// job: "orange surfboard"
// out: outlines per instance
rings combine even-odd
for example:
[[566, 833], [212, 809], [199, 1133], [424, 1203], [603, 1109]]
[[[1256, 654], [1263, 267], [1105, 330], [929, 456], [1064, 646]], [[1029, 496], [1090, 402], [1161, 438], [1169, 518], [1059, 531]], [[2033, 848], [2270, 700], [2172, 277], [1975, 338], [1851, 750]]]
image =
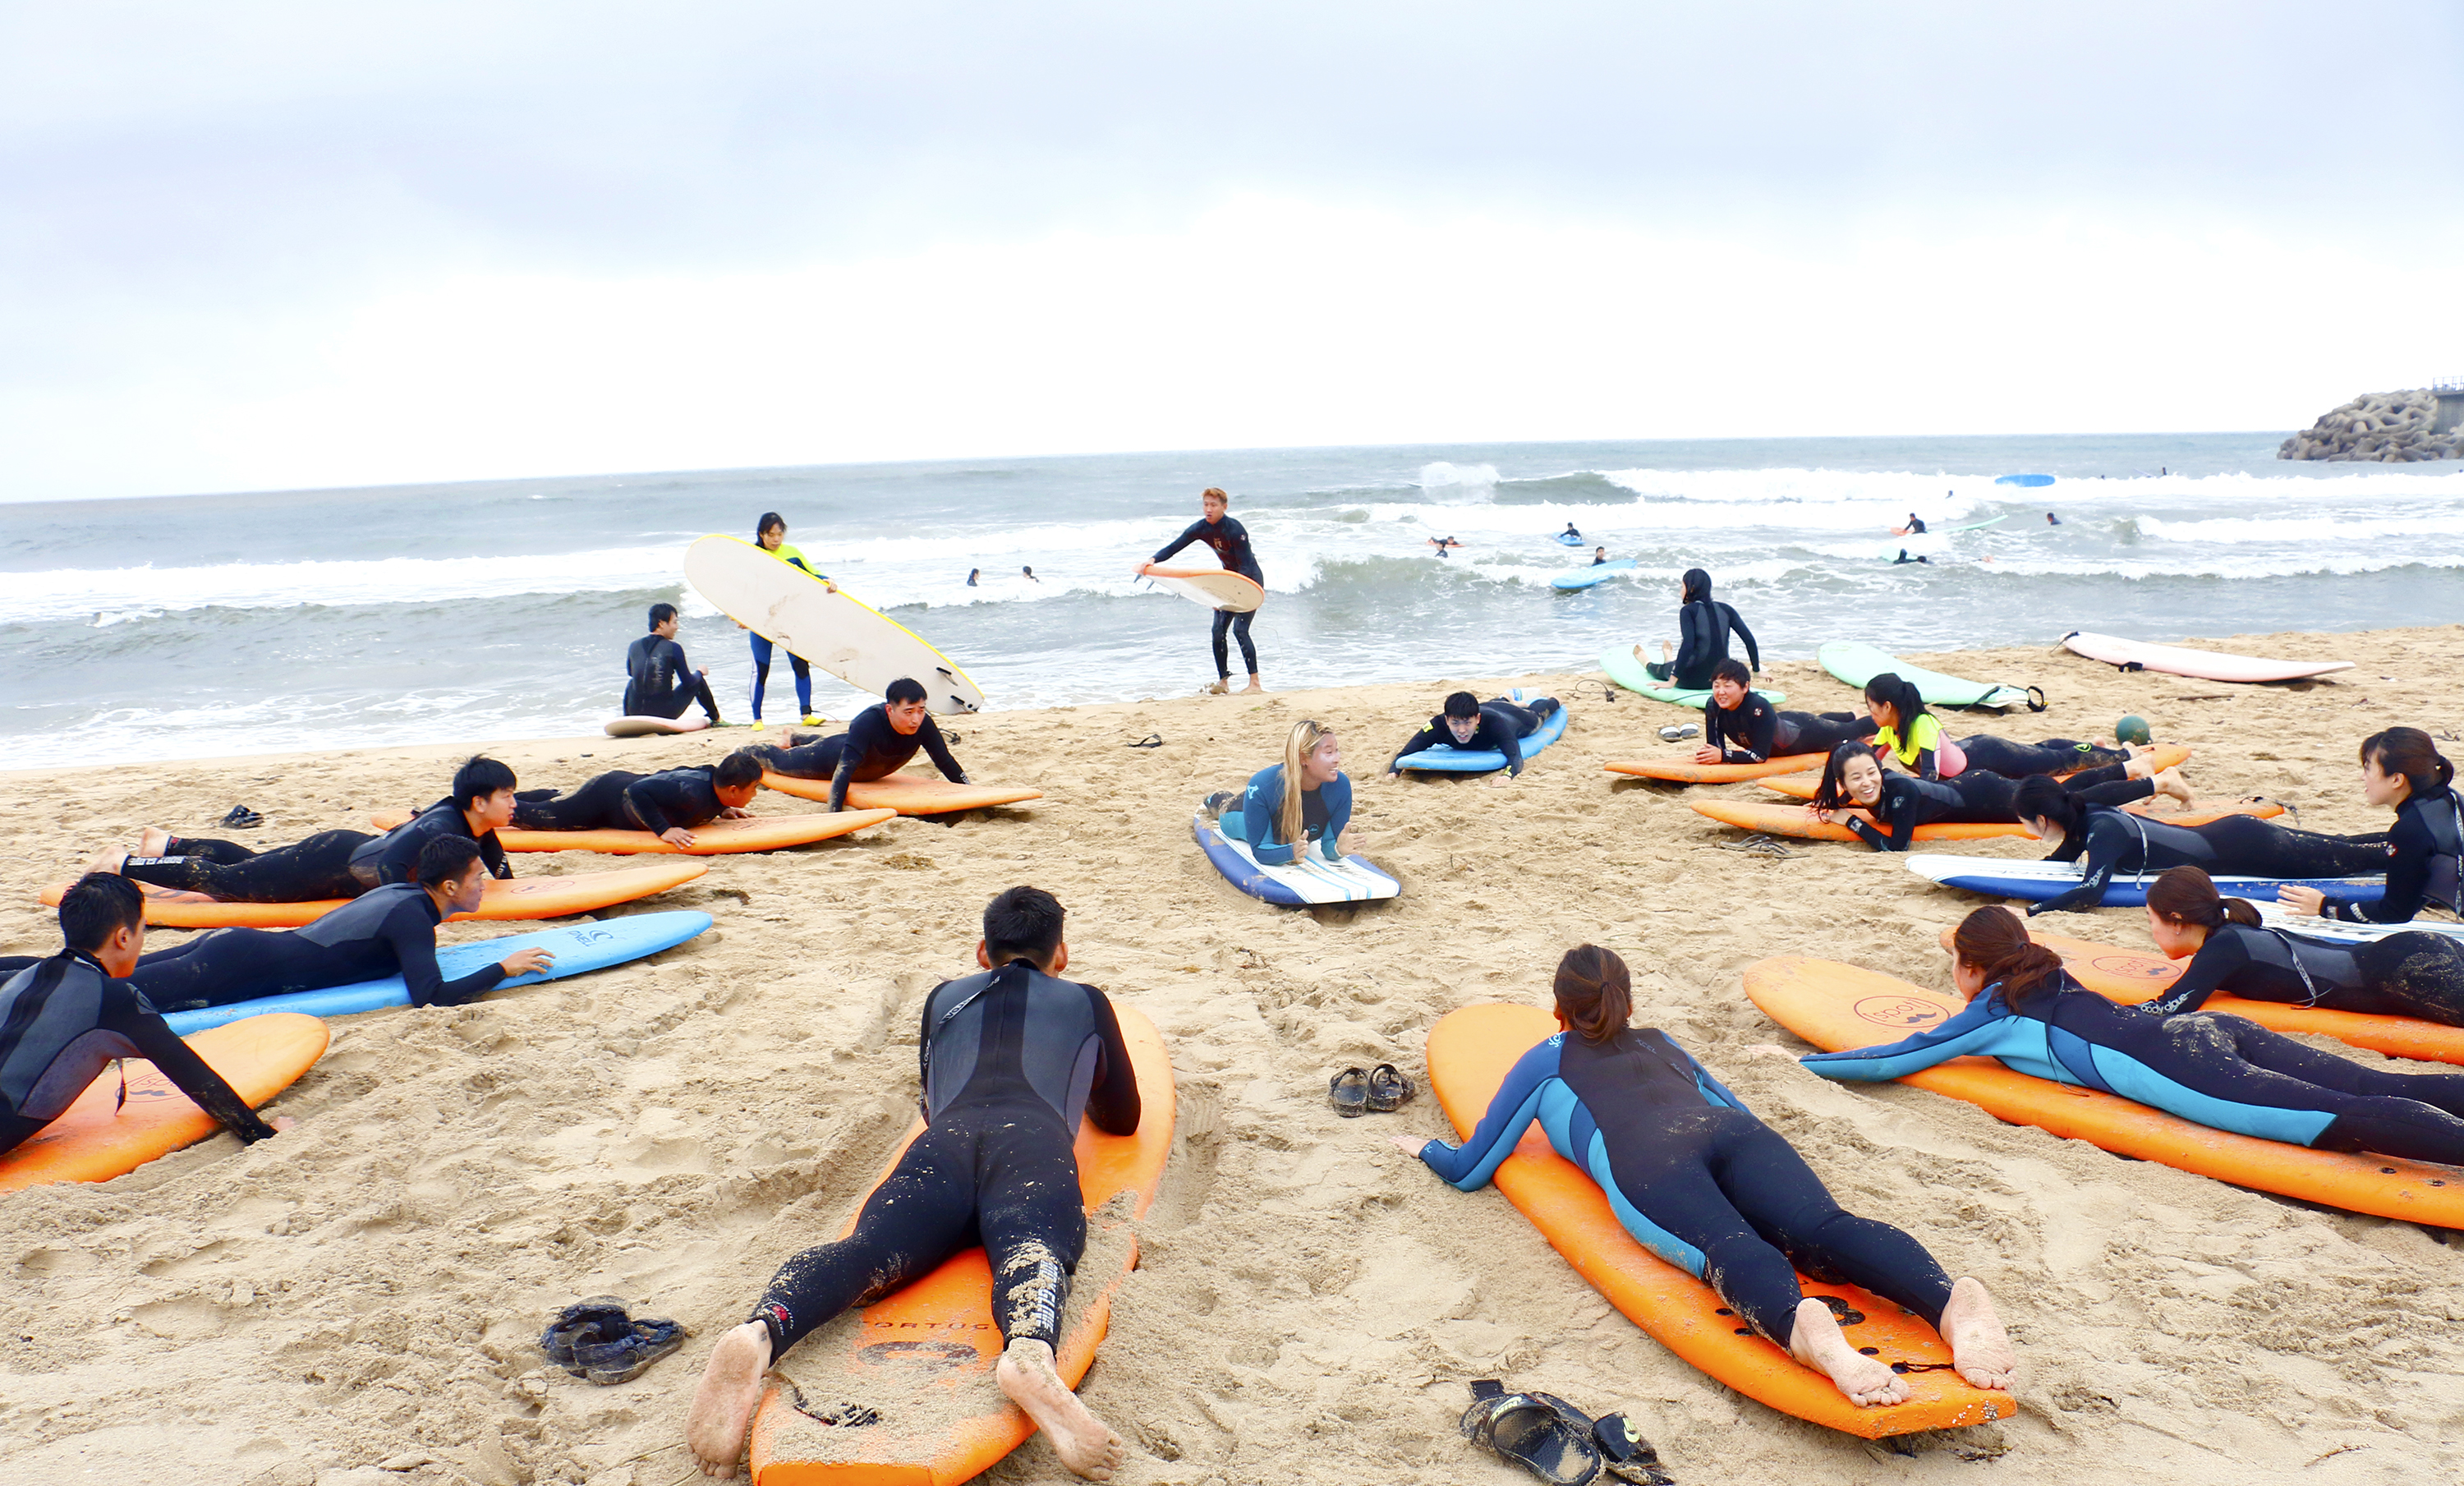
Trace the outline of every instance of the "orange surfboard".
[[1816, 753], [1777, 756], [1759, 764], [1700, 764], [1688, 756], [1661, 759], [1612, 761], [1602, 765], [1604, 771], [1668, 782], [1685, 784], [1733, 783], [1819, 769], [1826, 761], [1826, 754]]
[[[957, 784], [944, 780], [908, 773], [897, 773], [873, 782], [851, 782], [846, 801], [850, 810], [887, 810], [902, 815], [929, 815], [1042, 799], [1043, 791], [1031, 787]], [[765, 787], [806, 799], [827, 802], [830, 790], [830, 780], [809, 780], [764, 771]]]
[[[1802, 807], [1747, 800], [1712, 799], [1686, 802], [1697, 812], [1720, 823], [1769, 834], [1800, 838], [1855, 842], [1858, 838], [1848, 826], [1813, 821]], [[2015, 823], [1936, 823], [1918, 826], [1912, 833], [1915, 841], [1969, 841], [2023, 833]]]
[[[126, 1061], [127, 1099], [120, 1105], [121, 1078], [107, 1068], [59, 1118], [0, 1158], [0, 1193], [55, 1182], [104, 1182], [213, 1135], [221, 1125], [146, 1060]], [[184, 1039], [253, 1108], [263, 1105], [303, 1075], [324, 1053], [330, 1033], [320, 1017], [277, 1011], [203, 1031]]]
[[[2057, 1083], [2017, 1073], [1988, 1057], [1962, 1057], [1908, 1076], [1901, 1081], [1965, 1100], [2010, 1123], [2032, 1125], [2114, 1152], [2241, 1186], [2354, 1211], [2449, 1228], [2464, 1226], [2464, 1168], [2363, 1153], [2337, 1153], [2212, 1129], [2108, 1093]], [[1747, 994], [1773, 1020], [1822, 1051], [1837, 1051], [1888, 1044], [1940, 1023], [1963, 1008], [1961, 999], [1858, 966], [1797, 956], [1758, 961], [1744, 973]]]
[[[857, 1314], [843, 1315], [807, 1337], [778, 1362], [751, 1427], [750, 1451], [754, 1486], [956, 1486], [991, 1467], [1030, 1437], [1036, 1427], [1001, 1394], [992, 1375], [1003, 1346], [991, 1311], [991, 1277], [985, 1252], [979, 1247], [956, 1255], [924, 1278]], [[1145, 1014], [1115, 1003], [1116, 1015], [1135, 1067], [1142, 1106], [1138, 1130], [1130, 1136], [1109, 1136], [1083, 1122], [1074, 1146], [1084, 1200], [1091, 1215], [1119, 1198], [1141, 1216], [1155, 1196], [1174, 1131], [1174, 1076], [1159, 1035]], [[1111, 1301], [1135, 1262], [1135, 1238], [1125, 1223], [1108, 1223], [1097, 1214], [1077, 1271], [1055, 1358], [1059, 1376], [1075, 1388], [1108, 1329]], [[878, 1415], [861, 1427], [825, 1423], [821, 1416], [854, 1409]], [[882, 1175], [923, 1129], [918, 1122]]]
[[[1796, 1363], [1780, 1347], [1754, 1335], [1710, 1287], [1643, 1248], [1620, 1224], [1597, 1184], [1553, 1150], [1536, 1121], [1495, 1173], [1494, 1184], [1587, 1281], [1657, 1341], [1720, 1383], [1791, 1415], [1866, 1439], [1972, 1425], [2010, 1415], [2016, 1408], [2009, 1393], [1974, 1388], [1949, 1369], [1905, 1373], [1911, 1397], [1900, 1405], [1868, 1408], [1850, 1403], [1828, 1378]], [[1551, 1014], [1538, 1007], [1486, 1004], [1461, 1009], [1441, 1020], [1429, 1034], [1428, 1066], [1432, 1086], [1460, 1138], [1468, 1138], [1517, 1059], [1557, 1030]], [[1856, 1287], [1819, 1283], [1799, 1275], [1806, 1296], [1833, 1298], [1856, 1319], [1843, 1325], [1851, 1343], [1892, 1362], [1947, 1364], [1951, 1354], [1935, 1330], [1895, 1304]]]
[[[2218, 994], [2211, 995], [2199, 1009], [2240, 1016], [2279, 1032], [2325, 1035], [2356, 1047], [2395, 1056], [2464, 1064], [2464, 1028], [2396, 1015], [2360, 1013]], [[2135, 951], [2031, 930], [2032, 939], [2061, 955], [2066, 969], [2080, 986], [2123, 1005], [2139, 1005], [2159, 995], [2176, 981], [2189, 962], [2174, 962], [2151, 951]], [[1946, 950], [1951, 947], [1951, 930], [1945, 930], [1940, 938]]]
[[[690, 829], [695, 842], [689, 848], [677, 848], [648, 831], [605, 830], [564, 832], [505, 829], [497, 832], [499, 843], [508, 853], [592, 852], [612, 854], [669, 854], [710, 855], [770, 851], [808, 844], [844, 835], [894, 817], [896, 811], [885, 809], [861, 809], [832, 814], [826, 812], [716, 820]], [[387, 832], [413, 818], [410, 810], [377, 811], [370, 819], [377, 830]]]
[[[702, 876], [709, 869], [699, 862], [677, 860], [606, 872], [487, 880], [479, 908], [473, 913], [451, 915], [449, 921], [531, 920], [571, 916], [651, 896]], [[194, 928], [235, 926], [277, 928], [302, 926], [351, 900], [343, 898], [280, 903], [220, 902], [200, 894], [140, 884], [144, 897], [145, 922], [153, 926]], [[43, 889], [39, 898], [46, 905], [56, 906], [69, 884], [57, 882]]]

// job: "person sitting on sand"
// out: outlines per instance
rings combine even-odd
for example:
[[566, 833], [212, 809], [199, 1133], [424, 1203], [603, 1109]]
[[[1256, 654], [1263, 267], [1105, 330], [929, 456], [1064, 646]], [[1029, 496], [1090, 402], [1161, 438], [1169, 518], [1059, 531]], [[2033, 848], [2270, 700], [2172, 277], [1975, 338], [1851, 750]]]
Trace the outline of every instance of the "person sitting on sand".
[[[542, 948], [525, 949], [449, 982], [437, 962], [435, 929], [448, 916], [477, 908], [487, 880], [477, 845], [463, 835], [443, 835], [425, 843], [410, 880], [380, 887], [294, 931], [233, 927], [215, 929], [141, 958], [127, 979], [158, 1011], [183, 1010], [401, 976], [414, 1006], [465, 1005], [509, 978], [552, 966], [554, 955]], [[0, 956], [0, 976], [31, 963]]]
[[1504, 756], [1509, 777], [1518, 777], [1525, 765], [1520, 741], [1532, 735], [1560, 706], [1554, 698], [1539, 698], [1527, 705], [1503, 697], [1481, 703], [1471, 692], [1458, 691], [1445, 698], [1441, 710], [1400, 749], [1385, 770], [1390, 778], [1400, 775], [1403, 760], [1443, 743], [1460, 751], [1494, 751]]
[[624, 715], [678, 720], [689, 706], [698, 701], [712, 725], [721, 721], [704, 671], [691, 671], [684, 650], [674, 639], [679, 624], [675, 606], [662, 602], [649, 607], [648, 634], [632, 642], [627, 653], [627, 682], [623, 700]]
[[2183, 866], [2166, 870], [2146, 888], [2149, 935], [2167, 959], [2189, 961], [2170, 987], [2143, 1005], [2152, 1015], [2167, 1016], [2197, 1010], [2215, 993], [2372, 1015], [2411, 1017], [2450, 1026], [2464, 1026], [2464, 939], [2426, 930], [2402, 931], [2358, 943], [2338, 943], [2268, 927], [2250, 901], [2219, 895], [2211, 877], [2198, 867]]
[[849, 784], [881, 780], [902, 769], [921, 748], [947, 780], [957, 785], [968, 781], [927, 708], [924, 686], [912, 678], [902, 676], [890, 683], [883, 701], [862, 711], [850, 722], [846, 733], [823, 738], [803, 734], [791, 736], [789, 748], [759, 744], [744, 750], [771, 772], [793, 778], [832, 780], [828, 808], [833, 812], [844, 810]]
[[747, 1320], [719, 1338], [695, 1391], [686, 1422], [686, 1441], [708, 1477], [734, 1475], [766, 1369], [806, 1335], [850, 1308], [868, 1305], [931, 1273], [956, 1253], [981, 1243], [993, 1275], [991, 1312], [1006, 1345], [994, 1374], [1001, 1390], [1041, 1428], [1068, 1470], [1105, 1480], [1127, 1457], [1122, 1442], [1061, 1382], [1053, 1354], [1087, 1230], [1073, 1144], [1082, 1116], [1098, 1130], [1120, 1137], [1136, 1132], [1143, 1113], [1135, 1073], [1110, 1000], [1093, 986], [1058, 979], [1069, 965], [1063, 905], [1042, 889], [1019, 885], [1001, 894], [985, 908], [976, 958], [981, 972], [939, 985], [924, 999], [919, 1054], [926, 1126], [865, 1203], [848, 1236], [801, 1253], [782, 1265]]
[[2377, 902], [2327, 902], [2319, 890], [2287, 885], [2279, 890], [2279, 900], [2293, 912], [2355, 922], [2394, 923], [2411, 921], [2424, 908], [2434, 905], [2464, 916], [2464, 891], [2459, 891], [2459, 872], [2464, 869], [2464, 797], [2453, 788], [2454, 766], [2436, 750], [2433, 740], [2421, 729], [2399, 726], [2371, 735], [2359, 746], [2364, 798], [2374, 807], [2394, 809], [2396, 818], [2384, 835], [2349, 839], [2385, 842], [2386, 893]]
[[[1731, 606], [1712, 599], [1712, 579], [1705, 569], [1690, 568], [1682, 577], [1680, 625], [1683, 645], [1673, 650], [1667, 642], [1661, 641], [1663, 661], [1645, 663], [1647, 675], [1682, 690], [1708, 689], [1715, 664], [1728, 655], [1728, 641], [1732, 634], [1746, 645], [1750, 670], [1759, 670], [1759, 651], [1753, 635]], [[1636, 646], [1636, 656], [1640, 659], [1640, 646]]]
[[1393, 1142], [1462, 1191], [1485, 1187], [1536, 1119], [1556, 1149], [1611, 1195], [1619, 1220], [1642, 1246], [1708, 1284], [1758, 1333], [1829, 1378], [1849, 1400], [1864, 1408], [1901, 1403], [1910, 1389], [1887, 1364], [1852, 1347], [1824, 1301], [1804, 1295], [1796, 1271], [1843, 1276], [1921, 1317], [1944, 1335], [1961, 1376], [1977, 1388], [2010, 1389], [2017, 1360], [1984, 1285], [1970, 1276], [1953, 1281], [1921, 1243], [1895, 1226], [1844, 1211], [1802, 1158], [1664, 1031], [1632, 1028], [1630, 970], [1615, 952], [1586, 943], [1564, 954], [1552, 984], [1559, 1031], [1517, 1060], [1472, 1134], [1461, 1146], [1397, 1136]]
[[2317, 1050], [2239, 1017], [2206, 1012], [2169, 1017], [2117, 1003], [2077, 986], [2054, 950], [2033, 943], [2019, 916], [1997, 904], [1973, 910], [1953, 933], [1954, 982], [1969, 1005], [1939, 1025], [1890, 1045], [1805, 1055], [1800, 1062], [1823, 1076], [1851, 1081], [1888, 1081], [1970, 1054], [1991, 1056], [2017, 1072], [2061, 1084], [2116, 1093], [2206, 1127], [2327, 1151], [2358, 1152], [2452, 1164], [2464, 1164], [2464, 1074], [2396, 1074]]
[[512, 824], [517, 829], [533, 831], [647, 831], [678, 849], [693, 846], [693, 829], [716, 819], [747, 819], [749, 804], [759, 787], [762, 766], [751, 748], [731, 753], [715, 765], [687, 766], [647, 775], [618, 770], [601, 773], [565, 796], [551, 790], [525, 791], [517, 798]]
[[[1933, 823], [2019, 824], [2016, 800], [2019, 782], [1989, 770], [1969, 767], [1953, 778], [1931, 780], [1882, 769], [1869, 745], [1852, 740], [1833, 749], [1806, 812], [1816, 822], [1843, 825], [1877, 851], [1906, 852], [1919, 826]], [[2154, 771], [2150, 759], [2133, 758], [2122, 763], [2075, 773], [2057, 782], [2068, 794], [2081, 801], [2115, 808], [2164, 793], [2187, 809], [2195, 805], [2193, 794], [2177, 770]]]
[[511, 821], [517, 778], [507, 765], [475, 755], [456, 769], [449, 797], [383, 836], [346, 829], [319, 832], [287, 847], [261, 852], [228, 840], [176, 836], [159, 828], [144, 828], [135, 854], [113, 850], [96, 856], [87, 870], [124, 876], [143, 884], [228, 902], [287, 903], [355, 898], [374, 887], [405, 880], [427, 841], [451, 836], [472, 840], [496, 877], [513, 876], [495, 832]]
[[1697, 764], [1758, 764], [1782, 755], [1826, 752], [1842, 743], [1869, 737], [1877, 726], [1870, 718], [1848, 712], [1819, 714], [1777, 710], [1759, 694], [1750, 690], [1751, 674], [1744, 662], [1726, 656], [1713, 669], [1710, 704], [1705, 708], [1704, 743], [1694, 753]]
[[132, 881], [110, 874], [88, 874], [67, 889], [57, 910], [65, 947], [0, 982], [0, 1152], [14, 1149], [59, 1117], [116, 1058], [147, 1059], [203, 1110], [246, 1143], [265, 1139], [292, 1125], [287, 1118], [264, 1122], [231, 1086], [173, 1031], [126, 977], [141, 960], [145, 933], [143, 894]]
[[[1262, 865], [1287, 865], [1312, 852], [1331, 862], [1342, 862], [1346, 851], [1341, 839], [1352, 813], [1352, 784], [1341, 771], [1339, 749], [1331, 730], [1309, 719], [1296, 722], [1287, 736], [1285, 762], [1265, 767], [1252, 776], [1235, 808], [1222, 808], [1216, 820], [1225, 839], [1243, 842]], [[1230, 805], [1230, 796], [1217, 795], [1209, 803]], [[1298, 779], [1298, 790], [1287, 789], [1287, 781]]]

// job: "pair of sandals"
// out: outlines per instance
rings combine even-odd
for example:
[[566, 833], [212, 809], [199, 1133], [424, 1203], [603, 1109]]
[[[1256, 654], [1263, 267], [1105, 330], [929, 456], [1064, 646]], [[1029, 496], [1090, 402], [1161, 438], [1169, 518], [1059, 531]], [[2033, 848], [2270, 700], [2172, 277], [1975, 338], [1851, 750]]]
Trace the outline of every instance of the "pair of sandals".
[[1394, 1113], [1412, 1098], [1417, 1092], [1416, 1083], [1393, 1065], [1382, 1063], [1374, 1068], [1347, 1067], [1330, 1079], [1330, 1100], [1336, 1112], [1347, 1119], [1368, 1113]]
[[221, 819], [220, 826], [232, 829], [252, 829], [261, 825], [264, 819], [262, 814], [244, 805], [236, 805]]
[[552, 1363], [573, 1375], [605, 1386], [629, 1381], [656, 1362], [680, 1348], [688, 1334], [681, 1324], [671, 1320], [629, 1318], [626, 1301], [611, 1295], [586, 1298], [563, 1309], [540, 1336], [539, 1347]]
[[1469, 1384], [1474, 1402], [1459, 1422], [1459, 1431], [1475, 1444], [1553, 1486], [1584, 1486], [1609, 1479], [1636, 1486], [1671, 1486], [1672, 1478], [1662, 1471], [1655, 1449], [1620, 1411], [1595, 1420], [1561, 1398], [1543, 1392], [1507, 1392], [1499, 1380], [1477, 1380]]

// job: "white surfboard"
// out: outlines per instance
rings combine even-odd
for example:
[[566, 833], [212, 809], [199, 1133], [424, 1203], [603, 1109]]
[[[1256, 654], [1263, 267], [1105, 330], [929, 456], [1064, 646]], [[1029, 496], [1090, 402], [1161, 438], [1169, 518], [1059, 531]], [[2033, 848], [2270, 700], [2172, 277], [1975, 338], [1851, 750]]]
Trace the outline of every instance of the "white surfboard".
[[2249, 656], [2156, 644], [2090, 632], [2074, 632], [2062, 638], [2061, 645], [2074, 653], [2122, 668], [2165, 672], [2195, 678], [2235, 683], [2261, 683], [2305, 679], [2354, 668], [2350, 661], [2305, 662]]
[[619, 738], [682, 734], [705, 729], [711, 725], [707, 718], [697, 716], [688, 719], [671, 720], [655, 716], [628, 715], [609, 720], [604, 725], [604, 731], [609, 736]]
[[1151, 567], [1143, 576], [1166, 589], [1207, 608], [1239, 613], [1253, 611], [1262, 606], [1265, 592], [1260, 585], [1241, 574], [1220, 568], [1179, 568]]
[[985, 695], [955, 662], [915, 633], [843, 591], [831, 593], [821, 581], [738, 538], [713, 534], [694, 541], [685, 555], [685, 573], [696, 590], [732, 618], [861, 690], [880, 696], [894, 679], [911, 676], [925, 687], [929, 710], [943, 714], [979, 711]]

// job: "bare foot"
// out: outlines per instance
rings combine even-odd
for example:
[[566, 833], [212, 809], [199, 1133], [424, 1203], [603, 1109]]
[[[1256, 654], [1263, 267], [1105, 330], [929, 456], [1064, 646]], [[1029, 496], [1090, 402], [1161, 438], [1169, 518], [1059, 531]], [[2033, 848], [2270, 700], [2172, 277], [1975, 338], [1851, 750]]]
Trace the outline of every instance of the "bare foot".
[[134, 854], [144, 856], [161, 856], [168, 854], [172, 833], [159, 828], [146, 827], [141, 832], [140, 844]]
[[1257, 676], [1253, 674], [1250, 677], [1249, 682], [1243, 690], [1243, 694], [1262, 694], [1265, 691]]
[[1970, 1276], [1957, 1280], [1943, 1313], [1940, 1331], [1953, 1350], [1954, 1365], [1964, 1379], [1978, 1388], [2008, 1390], [2013, 1387], [2016, 1364], [2015, 1352], [1982, 1283]]
[[2194, 792], [2177, 768], [2168, 768], [2155, 775], [2152, 782], [2158, 793], [2172, 798], [2184, 810], [2192, 808], [2195, 803]]
[[1224, 695], [1229, 693], [1228, 679], [1218, 679], [1205, 689], [1205, 695]]
[[1000, 1388], [1045, 1431], [1065, 1466], [1076, 1474], [1094, 1480], [1107, 1480], [1126, 1461], [1126, 1446], [1058, 1379], [1049, 1344], [1027, 1339], [1011, 1341], [995, 1371]]
[[114, 848], [105, 850], [89, 860], [84, 869], [85, 874], [120, 875], [129, 854], [124, 849]]
[[1903, 1403], [1909, 1394], [1906, 1382], [1877, 1358], [1862, 1355], [1850, 1345], [1829, 1309], [1821, 1300], [1808, 1297], [1796, 1310], [1788, 1350], [1794, 1359], [1826, 1374], [1851, 1402], [1864, 1408]]
[[765, 1325], [753, 1320], [725, 1333], [713, 1350], [691, 1405], [686, 1423], [686, 1442], [705, 1476], [717, 1480], [734, 1477], [770, 1359], [771, 1341]]

